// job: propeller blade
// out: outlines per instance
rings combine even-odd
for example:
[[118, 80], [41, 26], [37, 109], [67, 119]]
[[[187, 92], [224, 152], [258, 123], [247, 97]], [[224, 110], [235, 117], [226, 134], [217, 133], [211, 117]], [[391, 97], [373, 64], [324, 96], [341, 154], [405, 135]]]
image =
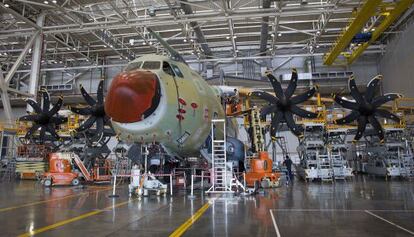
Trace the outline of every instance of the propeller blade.
[[377, 97], [372, 100], [372, 104], [375, 108], [380, 106], [390, 101], [392, 101], [398, 98], [399, 98], [403, 97], [399, 94], [395, 93], [389, 93], [382, 96]]
[[269, 72], [270, 73], [266, 73], [266, 75], [270, 81], [271, 83], [277, 98], [282, 99], [284, 97], [284, 93], [281, 86], [280, 82]]
[[394, 121], [399, 123], [400, 122], [400, 118], [394, 114], [386, 110], [382, 109], [377, 109], [375, 112], [376, 115], [389, 119], [394, 120]]
[[97, 98], [98, 104], [103, 104], [104, 100], [103, 89], [103, 82], [105, 81], [101, 80], [100, 81], [98, 87], [97, 94]]
[[273, 104], [279, 99], [270, 94], [266, 92], [262, 91], [255, 91], [251, 93], [251, 96], [255, 96], [267, 101]]
[[104, 119], [102, 118], [97, 118], [96, 121], [96, 133], [93, 139], [93, 140], [98, 142], [102, 139], [104, 130]]
[[56, 131], [53, 125], [52, 124], [48, 124], [46, 127], [46, 129], [51, 135], [55, 140], [59, 140], [60, 138], [60, 137], [56, 132]]
[[290, 98], [293, 94], [296, 89], [297, 85], [298, 77], [297, 71], [296, 69], [292, 69], [292, 71], [291, 80], [290, 80], [287, 88], [285, 92], [285, 94], [286, 98]]
[[45, 127], [41, 126], [43, 127], [40, 127], [40, 133], [39, 138], [42, 144], [45, 140], [45, 134], [46, 130]]
[[293, 114], [289, 111], [285, 111], [284, 116], [285, 122], [286, 120], [287, 125], [292, 132], [297, 136], [301, 136], [303, 131], [303, 129], [302, 127], [297, 125], [294, 120], [293, 118]]
[[381, 143], [384, 139], [384, 132], [381, 125], [378, 121], [374, 116], [368, 116], [368, 120], [369, 122], [373, 127], [377, 134], [380, 139]]
[[59, 97], [58, 101], [56, 103], [52, 108], [47, 114], [50, 116], [52, 116], [58, 112], [63, 104], [63, 97]]
[[311, 112], [300, 108], [297, 106], [293, 104], [290, 108], [291, 108], [291, 112], [303, 118], [317, 118], [319, 114]]
[[37, 102], [32, 99], [28, 99], [26, 100], [27, 104], [28, 104], [33, 108], [35, 112], [40, 114], [41, 112], [42, 114], [42, 109], [40, 107]]
[[333, 122], [336, 124], [342, 125], [344, 124], [348, 124], [350, 123], [359, 117], [360, 115], [358, 111], [352, 111], [351, 113], [344, 117], [336, 120]]
[[96, 103], [95, 99], [92, 98], [86, 91], [82, 85], [80, 88], [82, 96], [83, 96], [85, 100], [90, 106], [94, 106]]
[[358, 117], [358, 125], [357, 132], [354, 138], [355, 141], [361, 140], [360, 139], [362, 136], [366, 128], [367, 121], [367, 117], [365, 116], [362, 116]]
[[352, 75], [348, 81], [349, 89], [352, 96], [356, 101], [356, 102], [360, 104], [364, 104], [365, 102], [365, 101], [358, 89], [356, 85], [355, 79], [353, 75]]
[[50, 105], [50, 97], [49, 93], [45, 90], [42, 91], [43, 103], [43, 112], [45, 112], [49, 111]]
[[52, 117], [50, 121], [56, 125], [59, 125], [67, 122], [68, 120], [67, 118], [63, 117]]
[[367, 86], [367, 89], [365, 94], [365, 98], [368, 103], [370, 103], [372, 100], [375, 94], [375, 92], [379, 84], [383, 77], [381, 76], [383, 75], [379, 75], [370, 80], [370, 81]]
[[75, 113], [81, 115], [91, 115], [92, 111], [90, 108], [84, 108], [70, 107], [70, 110]]
[[83, 131], [89, 129], [93, 124], [96, 120], [96, 117], [94, 116], [89, 117], [84, 123], [83, 121], [82, 125], [76, 130], [79, 131]]
[[334, 100], [343, 107], [351, 110], [358, 110], [359, 107], [357, 103], [346, 100], [343, 99], [336, 95], [334, 95]]
[[277, 130], [280, 122], [282, 121], [283, 117], [283, 113], [279, 111], [280, 112], [278, 112], [273, 116], [272, 117], [271, 124], [271, 128], [270, 133], [271, 137], [275, 137], [276, 135]]
[[266, 106], [261, 109], [260, 114], [261, 117], [264, 117], [270, 113], [273, 113], [277, 111], [277, 107], [274, 105], [268, 105], [270, 106]]
[[25, 136], [26, 139], [28, 139], [37, 131], [40, 126], [39, 124], [34, 124], [28, 131]]
[[312, 88], [306, 92], [299, 95], [295, 96], [291, 98], [291, 103], [294, 104], [298, 104], [303, 102], [307, 100], [312, 97], [315, 93], [316, 91], [316, 87], [314, 87]]
[[32, 114], [30, 115], [26, 115], [19, 118], [19, 121], [34, 121], [40, 118], [40, 115]]

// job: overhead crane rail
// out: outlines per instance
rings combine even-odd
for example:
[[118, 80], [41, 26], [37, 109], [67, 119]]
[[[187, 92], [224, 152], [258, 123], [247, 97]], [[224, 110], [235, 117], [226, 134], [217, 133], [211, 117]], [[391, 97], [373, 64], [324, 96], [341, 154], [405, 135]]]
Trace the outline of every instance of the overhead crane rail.
[[[386, 3], [381, 0], [367, 0], [361, 8], [357, 11], [355, 16], [349, 25], [345, 29], [329, 52], [324, 56], [324, 65], [333, 65], [335, 62], [339, 62], [338, 56], [342, 54], [345, 58], [344, 63], [350, 65], [373, 43], [379, 38], [386, 29], [414, 3], [414, 0], [401, 0], [396, 3]], [[358, 44], [349, 52], [345, 52], [347, 48], [356, 34], [360, 33], [369, 20], [372, 16], [376, 16], [374, 23], [366, 30], [370, 32], [371, 38], [366, 42], [362, 42]], [[378, 25], [377, 22], [381, 22]]]

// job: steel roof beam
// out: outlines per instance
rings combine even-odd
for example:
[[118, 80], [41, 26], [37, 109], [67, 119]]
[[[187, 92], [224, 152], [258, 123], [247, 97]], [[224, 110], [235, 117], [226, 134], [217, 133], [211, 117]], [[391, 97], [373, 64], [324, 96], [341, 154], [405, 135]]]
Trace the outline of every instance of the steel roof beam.
[[[190, 23], [189, 23], [195, 34], [198, 42], [200, 44], [203, 51], [206, 56], [212, 56], [212, 53], [204, 36], [204, 34], [201, 29], [197, 21], [190, 21]], [[184, 1], [180, 1], [180, 5], [186, 16], [187, 15], [192, 15], [194, 14], [192, 9], [191, 6], [191, 5], [185, 3], [188, 3], [187, 0], [182, 0]]]
[[27, 54], [31, 48], [35, 40], [38, 36], [40, 33], [40, 31], [37, 31], [28, 41], [25, 47], [15, 62], [12, 67], [9, 71], [5, 78], [5, 82], [7, 86], [8, 85], [13, 77], [18, 68], [24, 60]]
[[[262, 18], [261, 32], [260, 37], [260, 55], [262, 56], [266, 55], [268, 38], [268, 26], [269, 16], [266, 16]], [[270, 8], [271, 2], [271, 0], [263, 0], [262, 4], [262, 8], [265, 9], [266, 9]]]
[[1, 8], [6, 12], [14, 16], [15, 18], [24, 22], [33, 28], [39, 30], [42, 28], [35, 24], [32, 20], [31, 20], [25, 17], [11, 8], [10, 7], [6, 7], [3, 3], [0, 3], [0, 8]]

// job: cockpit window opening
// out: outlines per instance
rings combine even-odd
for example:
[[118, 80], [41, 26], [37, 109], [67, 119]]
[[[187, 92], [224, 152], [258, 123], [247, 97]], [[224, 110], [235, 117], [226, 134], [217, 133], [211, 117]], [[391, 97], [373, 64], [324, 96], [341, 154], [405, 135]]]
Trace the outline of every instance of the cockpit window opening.
[[160, 69], [161, 63], [158, 61], [145, 61], [142, 66], [142, 69], [146, 69], [151, 70]]
[[175, 75], [175, 74], [169, 63], [164, 61], [163, 64], [163, 71], [168, 74], [174, 77]]
[[178, 77], [184, 78], [184, 77], [181, 71], [178, 66], [174, 65], [175, 64], [171, 64], [172, 67], [175, 73]]
[[129, 64], [125, 67], [124, 71], [127, 72], [138, 69], [141, 67], [142, 63], [142, 61], [137, 61], [139, 62], [133, 62]]

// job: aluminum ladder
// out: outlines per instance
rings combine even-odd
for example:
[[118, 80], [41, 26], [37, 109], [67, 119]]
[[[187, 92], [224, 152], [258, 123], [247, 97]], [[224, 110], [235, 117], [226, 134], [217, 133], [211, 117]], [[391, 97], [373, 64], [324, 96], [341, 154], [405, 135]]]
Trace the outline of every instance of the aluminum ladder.
[[[212, 186], [205, 193], [234, 193], [231, 191], [232, 171], [227, 168], [226, 145], [226, 124], [224, 119], [213, 119], [211, 122], [211, 130], [212, 164]], [[219, 132], [222, 131], [222, 133]]]

